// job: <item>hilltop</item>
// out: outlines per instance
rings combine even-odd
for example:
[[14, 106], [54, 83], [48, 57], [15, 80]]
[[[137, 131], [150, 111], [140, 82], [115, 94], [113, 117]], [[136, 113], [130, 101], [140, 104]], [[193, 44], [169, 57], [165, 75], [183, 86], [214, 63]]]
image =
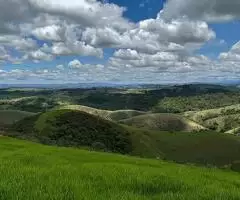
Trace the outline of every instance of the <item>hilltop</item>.
[[90, 147], [90, 148], [114, 152], [123, 153], [129, 153], [131, 150], [131, 142], [129, 134], [124, 128], [114, 123], [89, 114], [80, 111], [74, 110], [55, 110], [30, 117], [25, 118], [21, 120], [14, 124], [12, 129], [21, 133], [21, 135], [30, 136], [38, 139], [42, 142], [49, 144], [54, 144], [66, 146]]
[[82, 111], [88, 113], [102, 118], [108, 120], [113, 121], [117, 121], [140, 115], [145, 114], [145, 112], [134, 110], [118, 110], [112, 111], [110, 110], [98, 109], [86, 106], [78, 105], [64, 105], [66, 106], [62, 106], [55, 108], [59, 110], [65, 109]]
[[172, 131], [198, 132], [207, 129], [198, 124], [179, 115], [173, 114], [158, 113], [156, 114], [147, 114], [134, 117], [119, 121], [122, 123], [127, 125], [145, 129], [148, 130]]
[[219, 108], [215, 109], [204, 110], [195, 112], [185, 112], [184, 115], [186, 117], [210, 129], [215, 130], [219, 132], [228, 132], [239, 127], [240, 121], [240, 104], [235, 104], [237, 105], [233, 105]]

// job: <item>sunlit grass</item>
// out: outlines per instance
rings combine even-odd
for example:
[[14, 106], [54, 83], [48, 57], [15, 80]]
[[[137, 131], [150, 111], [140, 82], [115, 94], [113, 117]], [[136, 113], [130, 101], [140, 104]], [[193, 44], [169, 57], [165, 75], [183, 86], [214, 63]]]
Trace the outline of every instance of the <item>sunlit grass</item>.
[[228, 171], [223, 171], [215, 169], [199, 168], [191, 166], [180, 165], [156, 160], [150, 160], [135, 158], [113, 154], [98, 153], [75, 149], [60, 148], [44, 146], [39, 144], [1, 137], [0, 140], [0, 199], [17, 199], [22, 200], [45, 199], [63, 200], [74, 199], [96, 199], [100, 200], [113, 199], [142, 199], [185, 199], [224, 199], [240, 199], [240, 174]]

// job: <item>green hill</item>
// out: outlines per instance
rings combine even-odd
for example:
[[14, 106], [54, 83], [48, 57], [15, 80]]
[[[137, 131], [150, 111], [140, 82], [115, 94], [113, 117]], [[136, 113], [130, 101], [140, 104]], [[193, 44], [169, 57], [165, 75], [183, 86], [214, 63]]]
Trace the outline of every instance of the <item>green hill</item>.
[[80, 105], [64, 105], [66, 106], [57, 107], [57, 109], [64, 109], [77, 110], [85, 112], [93, 115], [98, 116], [104, 119], [112, 121], [117, 121], [129, 118], [140, 115], [145, 114], [145, 112], [133, 110], [118, 110], [114, 111], [99, 109], [94, 108]]
[[129, 153], [131, 150], [131, 142], [129, 134], [124, 128], [114, 123], [86, 113], [84, 112], [73, 110], [52, 110], [54, 111], [47, 112], [34, 117], [26, 118], [21, 121], [17, 122], [13, 127], [16, 131], [18, 131], [24, 135], [28, 135], [29, 134], [39, 139], [43, 142], [50, 144], [55, 144], [67, 146], [85, 146], [98, 149], [115, 152], [124, 153]]
[[26, 118], [16, 123], [13, 128], [18, 131], [17, 137], [34, 140], [47, 144], [66, 146], [75, 146], [83, 148], [115, 152], [149, 158], [157, 158], [169, 160], [182, 163], [191, 163], [203, 165], [208, 165], [222, 167], [231, 166], [235, 162], [240, 160], [240, 138], [235, 136], [206, 131], [191, 133], [175, 131], [169, 132], [157, 131], [153, 131], [145, 129], [134, 128], [129, 126], [117, 124], [83, 112], [70, 110], [57, 110]]
[[0, 110], [0, 125], [10, 125], [20, 120], [21, 120], [26, 117], [34, 115], [34, 113], [27, 112], [23, 111], [13, 110]]
[[228, 131], [239, 127], [240, 121], [240, 104], [236, 104], [236, 105], [229, 106], [216, 109], [205, 110], [201, 111], [193, 112], [186, 112], [185, 111], [184, 116], [210, 129], [215, 130], [219, 132], [228, 132]]
[[206, 130], [204, 127], [179, 115], [171, 114], [157, 113], [159, 114], [147, 114], [134, 117], [124, 120], [120, 122], [128, 125], [151, 130], [172, 131], [183, 131], [190, 132], [197, 131]]
[[224, 171], [216, 169], [194, 167], [165, 162], [157, 160], [150, 160], [104, 153], [99, 153], [67, 148], [50, 147], [29, 142], [12, 139], [4, 137], [0, 137], [0, 160], [1, 164], [0, 169], [0, 199], [7, 199], [30, 200], [35, 199], [42, 200], [57, 199], [55, 200], [77, 199], [99, 200], [114, 199], [133, 200], [166, 199], [171, 200], [182, 199], [186, 200], [199, 199], [215, 199], [222, 200], [239, 199], [240, 195], [240, 174], [229, 171]]
[[236, 162], [240, 161], [240, 137], [235, 136], [226, 134], [222, 134], [210, 131], [205, 131], [196, 133], [178, 132], [172, 132], [154, 131], [146, 130], [125, 126], [130, 133], [132, 138], [133, 148], [131, 155], [136, 155], [147, 158], [157, 158], [174, 161], [180, 163], [191, 163], [208, 166], [216, 166], [221, 168], [224, 167], [229, 167]]

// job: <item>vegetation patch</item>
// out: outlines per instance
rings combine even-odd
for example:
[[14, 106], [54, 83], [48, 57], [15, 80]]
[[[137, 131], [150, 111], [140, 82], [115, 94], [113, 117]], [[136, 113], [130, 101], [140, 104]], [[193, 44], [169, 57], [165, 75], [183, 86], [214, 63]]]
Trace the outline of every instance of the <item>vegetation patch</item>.
[[214, 130], [220, 132], [230, 132], [234, 129], [239, 127], [240, 121], [240, 104], [236, 104], [236, 105], [229, 106], [216, 109], [202, 110], [203, 111], [193, 112], [185, 112], [184, 115], [186, 117], [212, 130]]
[[24, 121], [17, 123], [14, 127], [23, 134], [30, 131], [32, 126], [32, 133], [42, 141], [46, 143], [68, 146], [85, 146], [98, 149], [100, 148], [107, 151], [116, 152], [125, 154], [131, 152], [132, 149], [131, 144], [131, 140], [129, 134], [125, 129], [118, 125], [112, 122], [107, 121], [100, 118], [83, 112], [70, 110], [53, 110], [55, 111], [47, 112], [42, 114], [36, 119], [30, 118], [24, 119]]
[[127, 125], [134, 126], [140, 128], [148, 129], [152, 130], [171, 131], [185, 131], [189, 132], [196, 131], [201, 131], [206, 129], [204, 127], [184, 118], [185, 117], [179, 116], [181, 115], [169, 114], [160, 113], [158, 114], [147, 114], [123, 120], [120, 122]]

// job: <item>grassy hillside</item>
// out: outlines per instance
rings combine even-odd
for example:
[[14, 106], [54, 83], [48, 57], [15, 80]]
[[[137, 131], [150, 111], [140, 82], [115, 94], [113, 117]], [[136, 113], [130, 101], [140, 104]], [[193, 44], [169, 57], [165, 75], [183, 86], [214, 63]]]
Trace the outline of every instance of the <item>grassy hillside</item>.
[[[205, 132], [194, 133], [178, 132], [172, 132], [149, 131], [136, 128], [129, 127], [125, 126], [131, 134], [133, 144], [133, 148], [132, 155], [137, 155], [142, 157], [155, 158], [170, 160], [181, 163], [193, 163], [202, 165], [206, 165], [222, 167], [229, 167], [236, 164], [233, 163], [240, 161], [240, 137], [225, 134], [221, 134], [207, 131]], [[240, 172], [240, 166], [239, 169]]]
[[118, 110], [114, 111], [98, 109], [90, 107], [79, 105], [66, 105], [64, 106], [58, 107], [55, 109], [64, 109], [77, 110], [85, 112], [93, 115], [98, 116], [104, 119], [112, 121], [117, 121], [140, 115], [145, 114], [145, 112], [138, 111], [134, 110]]
[[43, 145], [12, 139], [4, 137], [0, 137], [0, 177], [0, 199], [7, 199], [30, 200], [35, 199], [42, 200], [57, 199], [55, 200], [77, 199], [99, 200], [114, 199], [130, 200], [166, 199], [170, 200], [181, 199], [188, 200], [197, 199], [210, 199], [227, 200], [240, 198], [240, 174], [234, 172], [188, 166], [154, 160], [148, 160], [103, 153], [98, 153], [81, 150], [43, 146]]
[[54, 111], [47, 112], [34, 117], [26, 118], [14, 124], [13, 129], [19, 132], [23, 135], [29, 135], [37, 138], [41, 141], [50, 144], [54, 144], [68, 146], [85, 146], [96, 149], [114, 152], [123, 153], [129, 153], [131, 150], [131, 142], [129, 134], [127, 130], [120, 126], [114, 123], [86, 113], [80, 111], [72, 110], [52, 110]]
[[65, 110], [58, 110], [26, 118], [14, 125], [14, 129], [18, 131], [21, 137], [42, 142], [41, 143], [65, 146], [75, 146], [83, 148], [93, 149], [103, 151], [109, 151], [149, 158], [159, 158], [184, 163], [191, 163], [203, 165], [209, 165], [221, 167], [228, 167], [240, 160], [240, 138], [235, 136], [220, 134], [212, 132], [206, 132], [192, 133], [172, 131], [173, 132], [151, 131], [143, 128], [139, 129], [124, 125], [119, 125], [79, 111]]
[[240, 104], [235, 104], [237, 105], [233, 105], [216, 109], [212, 109], [194, 112], [188, 112], [184, 113], [184, 116], [210, 129], [215, 130], [219, 132], [227, 132], [232, 129], [239, 127], [240, 121]]
[[27, 112], [23, 111], [13, 110], [0, 110], [0, 125], [10, 125], [20, 120], [21, 120], [26, 117], [34, 115], [34, 113]]
[[121, 123], [128, 125], [151, 130], [172, 131], [185, 131], [189, 132], [205, 130], [206, 129], [202, 126], [197, 124], [181, 116], [173, 114], [166, 114], [161, 113], [157, 114], [147, 114], [135, 117], [130, 118], [125, 120], [122, 120]]

